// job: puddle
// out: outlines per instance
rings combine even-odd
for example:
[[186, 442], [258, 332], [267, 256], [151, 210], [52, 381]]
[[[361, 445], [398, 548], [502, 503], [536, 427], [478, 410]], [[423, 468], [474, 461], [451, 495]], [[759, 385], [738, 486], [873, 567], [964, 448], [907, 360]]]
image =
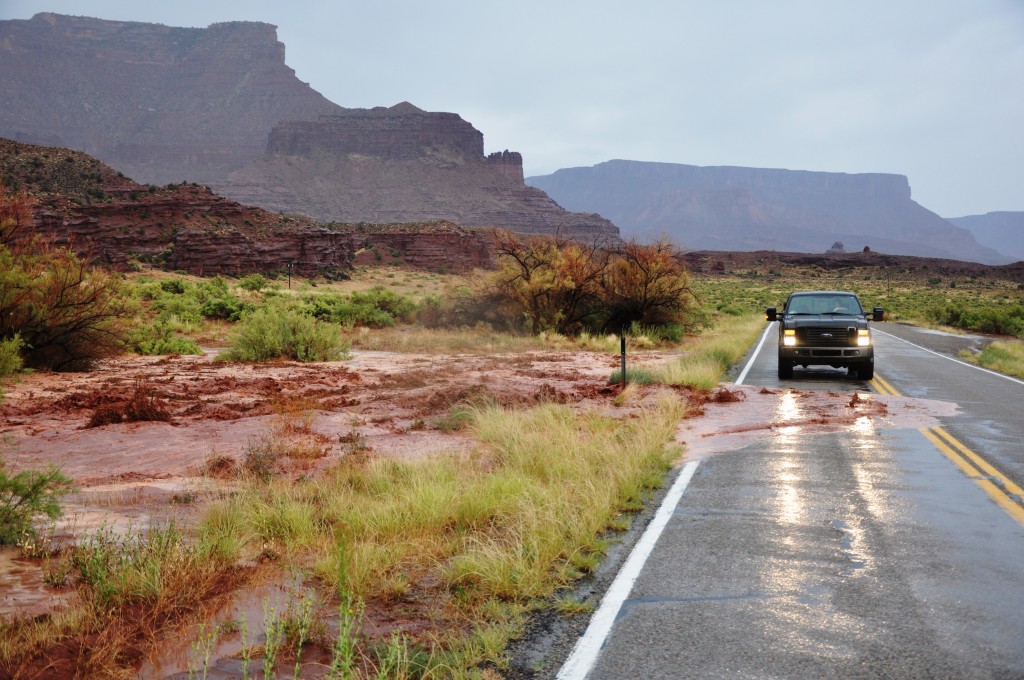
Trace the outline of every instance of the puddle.
[[54, 588], [44, 583], [44, 562], [21, 558], [18, 548], [0, 548], [0, 615], [7, 618], [14, 617], [25, 617], [29, 618], [64, 608], [76, 596], [72, 590]]
[[860, 392], [845, 393], [786, 389], [779, 390], [742, 386], [734, 389], [742, 391], [745, 397], [742, 401], [730, 403], [708, 403], [704, 417], [686, 421], [679, 428], [675, 439], [685, 445], [687, 460], [699, 460], [709, 456], [741, 449], [768, 436], [777, 437], [784, 445], [786, 438], [800, 435], [848, 431], [855, 435], [857, 441], [877, 429], [922, 429], [940, 425], [939, 419], [956, 415], [960, 410], [955, 403], [926, 399], [875, 394]]
[[[263, 649], [266, 642], [267, 622], [287, 615], [289, 611], [297, 616], [305, 599], [310, 599], [314, 610], [322, 603], [313, 591], [303, 584], [301, 577], [279, 575], [235, 593], [202, 624], [189, 627], [163, 643], [151, 654], [138, 673], [140, 680], [184, 679], [204, 676], [222, 678], [263, 677]], [[303, 652], [299, 677], [308, 678], [324, 677], [331, 661], [317, 646], [307, 646]], [[279, 658], [276, 668], [286, 676], [291, 675], [294, 669], [294, 659]]]

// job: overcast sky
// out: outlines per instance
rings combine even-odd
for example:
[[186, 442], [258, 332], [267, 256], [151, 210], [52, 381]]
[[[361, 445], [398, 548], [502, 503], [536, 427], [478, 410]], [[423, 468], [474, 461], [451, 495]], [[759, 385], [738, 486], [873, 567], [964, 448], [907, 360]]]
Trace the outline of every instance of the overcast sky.
[[1024, 0], [616, 0], [527, 0], [494, 2], [485, 0], [179, 0], [152, 4], [135, 0], [0, 0], [0, 19], [27, 18], [40, 11], [196, 27], [227, 20], [256, 20], [276, 24], [289, 66], [326, 97], [344, 107], [390, 106], [405, 99], [426, 110], [457, 112], [484, 134], [486, 151], [522, 151], [527, 176], [616, 159], [848, 172], [884, 172], [908, 175], [915, 200], [945, 217], [1024, 208]]

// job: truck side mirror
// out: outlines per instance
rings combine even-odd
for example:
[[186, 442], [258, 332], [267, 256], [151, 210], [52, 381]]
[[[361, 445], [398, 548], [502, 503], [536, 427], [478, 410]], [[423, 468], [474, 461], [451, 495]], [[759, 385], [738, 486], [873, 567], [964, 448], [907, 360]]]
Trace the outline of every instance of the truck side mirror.
[[875, 307], [873, 310], [873, 316], [872, 320], [878, 322], [884, 321], [884, 311], [882, 307]]
[[777, 321], [777, 311], [775, 307], [767, 307], [766, 310], [766, 319], [769, 321]]

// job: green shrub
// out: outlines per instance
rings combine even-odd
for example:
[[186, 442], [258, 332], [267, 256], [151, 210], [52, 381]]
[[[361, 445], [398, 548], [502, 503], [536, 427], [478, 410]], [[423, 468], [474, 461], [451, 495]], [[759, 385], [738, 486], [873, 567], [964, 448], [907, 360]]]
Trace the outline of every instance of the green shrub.
[[253, 306], [226, 292], [223, 296], [219, 297], [211, 298], [202, 303], [200, 310], [203, 317], [210, 319], [222, 319], [230, 321], [239, 321], [245, 313], [254, 310]]
[[253, 292], [258, 292], [268, 286], [268, 280], [263, 276], [257, 273], [255, 273], [245, 277], [239, 282], [239, 286], [244, 289]]
[[367, 291], [355, 292], [349, 297], [336, 294], [306, 295], [302, 300], [304, 311], [315, 318], [340, 324], [348, 327], [361, 326], [381, 328], [394, 326], [397, 321], [410, 321], [415, 313], [417, 306], [413, 300], [401, 294], [379, 287]]
[[336, 327], [308, 316], [295, 309], [289, 309], [280, 304], [272, 304], [260, 308], [243, 318], [239, 323], [232, 336], [229, 349], [218, 356], [227, 360], [256, 362], [284, 358], [306, 362], [339, 360], [348, 357], [348, 345], [343, 343]]
[[54, 519], [62, 515], [59, 498], [70, 492], [72, 480], [64, 475], [54, 466], [42, 471], [34, 470], [26, 470], [10, 475], [5, 468], [7, 463], [0, 458], [0, 544], [13, 544], [34, 535], [33, 519], [41, 515]]
[[23, 344], [19, 335], [15, 335], [14, 337], [6, 340], [0, 340], [0, 402], [2, 402], [4, 395], [3, 384], [5, 378], [18, 372], [22, 366], [22, 359], [20, 353]]
[[170, 279], [161, 282], [160, 287], [162, 291], [173, 294], [178, 295], [184, 294], [186, 289], [184, 281], [181, 279]]
[[190, 354], [196, 355], [202, 354], [202, 350], [194, 340], [175, 335], [169, 324], [164, 321], [158, 320], [153, 323], [132, 330], [129, 334], [129, 345], [135, 352], [145, 355]]
[[4, 340], [0, 340], [0, 379], [18, 372], [22, 366], [22, 362], [20, 351], [23, 345], [20, 336], [16, 335], [14, 337]]

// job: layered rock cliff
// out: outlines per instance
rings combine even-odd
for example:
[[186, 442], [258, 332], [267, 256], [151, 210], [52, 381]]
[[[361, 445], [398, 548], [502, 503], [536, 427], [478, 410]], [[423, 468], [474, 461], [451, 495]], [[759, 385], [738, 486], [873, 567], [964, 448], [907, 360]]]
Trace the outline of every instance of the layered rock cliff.
[[266, 23], [236, 22], [214, 24], [207, 28], [177, 28], [154, 24], [112, 21], [44, 13], [27, 20], [0, 21], [0, 136], [27, 142], [83, 150], [132, 177], [145, 182], [205, 181], [224, 175], [263, 155], [268, 131], [281, 120], [310, 118], [343, 110], [296, 78], [294, 71], [284, 63], [285, 46], [277, 40], [275, 27]]
[[22, 238], [38, 232], [61, 245], [68, 245], [92, 260], [122, 271], [146, 263], [200, 275], [242, 275], [254, 272], [291, 271], [302, 276], [345, 276], [360, 252], [383, 253], [377, 261], [434, 269], [459, 270], [493, 266], [492, 234], [441, 222], [391, 225], [321, 224], [307, 217], [283, 215], [228, 200], [197, 184], [145, 185], [134, 182], [103, 163], [78, 151], [29, 145], [0, 138], [0, 180], [9, 190], [29, 193], [35, 198], [34, 225]]
[[587, 239], [618, 237], [618, 227], [599, 215], [568, 212], [543, 192], [524, 183], [521, 154], [507, 151], [484, 155], [483, 134], [456, 114], [423, 111], [405, 101], [389, 108], [355, 109], [309, 121], [284, 122], [274, 127], [268, 138], [266, 157], [210, 185], [228, 197], [276, 210], [306, 214], [322, 221], [368, 222], [379, 223], [449, 220], [466, 226], [495, 227], [530, 233], [556, 233]]
[[278, 42], [274, 25], [233, 21], [198, 29], [45, 14], [26, 20], [0, 21], [0, 137], [85, 151], [132, 177], [157, 184], [187, 180], [218, 188], [231, 198], [277, 211], [305, 214], [324, 221], [389, 223], [444, 220], [472, 226], [498, 226], [516, 231], [616, 236], [617, 228], [602, 217], [567, 213], [541, 191], [524, 185], [521, 155], [508, 152], [484, 156], [483, 135], [454, 113], [427, 113], [409, 104], [367, 110], [341, 108], [298, 80], [284, 60], [284, 46]]
[[551, 175], [527, 178], [527, 183], [544, 190], [567, 209], [596, 211], [612, 219], [623, 231], [623, 235], [650, 238], [664, 234], [688, 249], [751, 251], [765, 249], [802, 252], [823, 252], [839, 241], [849, 250], [870, 249], [889, 253], [968, 260], [996, 264], [1012, 259], [979, 244], [967, 230], [957, 227], [913, 201], [907, 177], [888, 174], [853, 174], [732, 167], [711, 167], [616, 160], [589, 167], [559, 170]]

